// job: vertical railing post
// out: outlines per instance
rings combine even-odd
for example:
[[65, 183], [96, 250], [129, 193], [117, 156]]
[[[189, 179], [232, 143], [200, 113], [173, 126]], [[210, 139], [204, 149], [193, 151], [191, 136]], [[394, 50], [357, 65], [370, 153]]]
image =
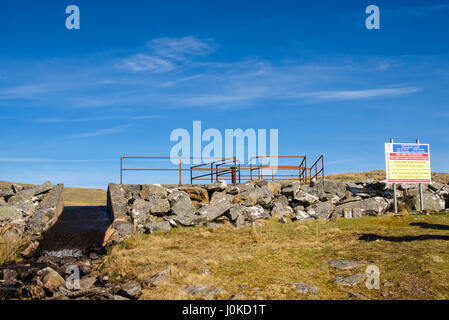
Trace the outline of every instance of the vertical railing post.
[[179, 185], [182, 185], [182, 159], [180, 159], [179, 170]]
[[324, 155], [321, 156], [322, 164], [322, 178], [324, 179], [325, 178], [324, 169]]
[[122, 163], [123, 159], [121, 156], [120, 161], [120, 184], [122, 184], [122, 171], [123, 167]]

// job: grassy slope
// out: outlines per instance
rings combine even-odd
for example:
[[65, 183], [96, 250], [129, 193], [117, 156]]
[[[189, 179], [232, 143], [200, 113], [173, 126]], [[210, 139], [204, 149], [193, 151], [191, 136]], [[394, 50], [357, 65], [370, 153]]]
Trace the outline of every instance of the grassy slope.
[[[376, 171], [371, 171], [356, 173], [347, 173], [331, 174], [326, 176], [326, 178], [339, 181], [362, 181], [368, 179], [373, 179], [377, 182], [386, 178], [385, 174], [385, 170], [374, 170]], [[432, 172], [432, 181], [436, 182], [449, 183], [449, 173], [442, 173]]]
[[[100, 189], [78, 188], [71, 188], [65, 187], [63, 194], [64, 202], [65, 206], [87, 206], [85, 205], [94, 206], [106, 205], [106, 190]], [[11, 182], [0, 181], [0, 188], [5, 188], [11, 186]], [[17, 183], [23, 186], [32, 186], [29, 184]]]
[[[336, 221], [315, 221], [280, 223], [276, 221], [263, 221], [261, 227], [237, 229], [227, 224], [219, 228], [208, 227], [181, 228], [149, 235], [141, 235], [113, 248], [105, 261], [102, 272], [109, 275], [112, 281], [120, 282], [130, 279], [144, 280], [170, 265], [172, 269], [172, 276], [165, 284], [144, 290], [143, 294], [145, 299], [180, 299], [191, 298], [182, 290], [185, 286], [198, 283], [224, 288], [226, 293], [217, 297], [226, 299], [233, 294], [243, 294], [249, 299], [317, 299], [314, 295], [301, 295], [288, 285], [297, 282], [303, 282], [320, 287], [319, 299], [348, 299], [348, 292], [357, 292], [373, 299], [449, 299], [449, 214], [440, 214], [431, 216], [375, 217], [365, 217], [357, 219], [340, 219]], [[364, 271], [365, 267], [350, 271], [337, 271], [328, 266], [327, 259], [349, 259], [359, 261], [369, 261], [379, 267], [381, 284], [386, 280], [394, 284], [390, 287], [381, 286], [380, 290], [367, 290], [364, 282], [351, 288], [340, 287], [332, 283], [334, 276], [341, 273], [349, 275]], [[362, 236], [372, 234], [380, 237], [378, 241], [365, 241]], [[427, 223], [437, 229], [421, 227], [412, 223]], [[202, 274], [204, 269], [212, 271], [209, 275]], [[387, 297], [382, 296], [382, 292], [389, 292]], [[247, 289], [238, 286], [247, 285]]]
[[[64, 188], [64, 198], [66, 206], [83, 205], [105, 205], [106, 201], [106, 190], [100, 189], [74, 188]], [[370, 171], [358, 173], [344, 173], [327, 175], [326, 178], [341, 181], [362, 181], [371, 178], [375, 180], [380, 180], [385, 179], [385, 170], [377, 170], [375, 171]], [[433, 173], [432, 172], [433, 180], [445, 183], [449, 182], [449, 173]], [[11, 186], [11, 182], [0, 181], [0, 188]], [[27, 185], [25, 184], [18, 183], [22, 185]]]

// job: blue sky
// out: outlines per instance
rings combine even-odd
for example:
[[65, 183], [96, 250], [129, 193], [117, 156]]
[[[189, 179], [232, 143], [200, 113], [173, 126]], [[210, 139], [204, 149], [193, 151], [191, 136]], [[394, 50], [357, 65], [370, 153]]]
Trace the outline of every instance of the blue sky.
[[[384, 143], [391, 137], [401, 142], [413, 142], [417, 138], [431, 145], [432, 170], [449, 173], [449, 31], [449, 1], [134, 1], [15, 1], [0, 2], [0, 132], [2, 144], [0, 155], [0, 180], [41, 183], [47, 179], [73, 186], [105, 188], [108, 182], [119, 182], [120, 155], [149, 156], [168, 156], [174, 143], [169, 140], [170, 132], [177, 128], [192, 129], [192, 120], [202, 120], [203, 129], [216, 128], [223, 132], [227, 128], [279, 129], [279, 154], [296, 155], [308, 154], [312, 158], [324, 153], [328, 173], [384, 169]], [[71, 4], [79, 5], [81, 13], [81, 30], [67, 30], [65, 7]], [[365, 8], [371, 4], [379, 5], [381, 30], [367, 30]], [[131, 174], [126, 182], [142, 182], [142, 176]], [[162, 176], [146, 177], [151, 182], [166, 182]]]

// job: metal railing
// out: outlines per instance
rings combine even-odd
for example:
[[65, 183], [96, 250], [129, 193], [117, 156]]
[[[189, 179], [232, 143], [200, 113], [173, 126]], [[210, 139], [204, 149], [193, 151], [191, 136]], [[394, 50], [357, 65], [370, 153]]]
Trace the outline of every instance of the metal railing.
[[[250, 159], [249, 164], [242, 164], [236, 158], [222, 157], [135, 157], [125, 156], [121, 157], [120, 170], [120, 184], [123, 184], [123, 172], [128, 171], [166, 171], [170, 172], [174, 171], [178, 172], [179, 180], [179, 184], [182, 184], [183, 172], [190, 172], [190, 183], [192, 184], [196, 181], [208, 182], [212, 183], [219, 180], [229, 181], [234, 184], [244, 181], [264, 180], [281, 181], [297, 181], [306, 182], [319, 177], [324, 178], [324, 157], [322, 154], [309, 169], [307, 166], [307, 155], [303, 156], [257, 156]], [[168, 168], [128, 168], [123, 166], [124, 159], [165, 160], [170, 160], [172, 163], [172, 167]], [[187, 167], [183, 165], [183, 160], [192, 160], [211, 161]], [[289, 160], [293, 160], [293, 164], [278, 163], [274, 166], [269, 162], [269, 158], [276, 158], [278, 162], [283, 162]], [[179, 161], [178, 167], [173, 167], [173, 159]]]
[[[321, 174], [321, 175], [324, 180], [324, 157], [322, 154], [309, 169], [309, 178], [310, 180], [318, 178], [319, 175]], [[318, 169], [318, 164], [321, 164], [321, 169]], [[315, 171], [314, 173], [313, 175], [313, 171]]]

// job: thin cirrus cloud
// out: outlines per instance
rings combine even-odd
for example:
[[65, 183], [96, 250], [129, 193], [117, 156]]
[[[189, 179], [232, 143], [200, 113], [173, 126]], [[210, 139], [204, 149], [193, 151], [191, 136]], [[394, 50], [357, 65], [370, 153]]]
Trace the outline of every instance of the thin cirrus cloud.
[[135, 72], [148, 71], [156, 73], [161, 73], [170, 71], [176, 69], [175, 65], [171, 62], [165, 59], [158, 57], [151, 56], [144, 54], [137, 54], [137, 55], [124, 59], [121, 63], [117, 64], [117, 67], [128, 71]]
[[119, 126], [110, 128], [105, 128], [92, 131], [78, 134], [71, 135], [70, 137], [75, 138], [81, 138], [96, 137], [114, 134], [120, 132], [121, 132], [128, 128], [132, 126], [133, 125], [121, 125], [123, 126]]
[[418, 92], [422, 90], [421, 88], [411, 87], [403, 87], [399, 88], [387, 88], [364, 90], [338, 91], [331, 91], [313, 92], [306, 95], [317, 98], [323, 100], [351, 100], [364, 99], [378, 97], [399, 95], [403, 95]]
[[103, 117], [81, 118], [43, 118], [35, 119], [32, 121], [39, 123], [67, 123], [90, 122], [102, 121], [119, 120], [145, 120], [159, 118], [159, 116], [151, 115], [143, 115], [141, 116], [136, 116], [128, 117], [126, 118], [117, 116]]
[[176, 60], [184, 60], [190, 56], [205, 56], [211, 53], [215, 50], [214, 46], [211, 40], [200, 40], [193, 36], [187, 36], [180, 38], [161, 38], [152, 40], [147, 42], [147, 46], [154, 51], [157, 55], [168, 58]]
[[140, 53], [124, 59], [116, 65], [117, 68], [135, 73], [144, 71], [154, 73], [165, 73], [179, 68], [179, 63], [191, 57], [200, 56], [205, 56], [211, 53], [215, 50], [211, 40], [200, 40], [193, 36], [188, 36], [180, 38], [167, 38], [169, 37], [154, 39], [146, 43], [150, 52]]

